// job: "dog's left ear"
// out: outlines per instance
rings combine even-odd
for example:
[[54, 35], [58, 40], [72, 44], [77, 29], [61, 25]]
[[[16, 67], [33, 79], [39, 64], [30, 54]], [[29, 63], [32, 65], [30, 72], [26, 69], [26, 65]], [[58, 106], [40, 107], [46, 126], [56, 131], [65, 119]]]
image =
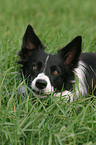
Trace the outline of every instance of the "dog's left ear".
[[60, 54], [60, 58], [61, 56], [65, 64], [67, 64], [68, 67], [72, 67], [75, 66], [76, 63], [78, 63], [79, 57], [81, 53], [82, 38], [81, 36], [78, 36], [74, 39], [67, 45], [59, 51], [58, 52], [59, 56]]

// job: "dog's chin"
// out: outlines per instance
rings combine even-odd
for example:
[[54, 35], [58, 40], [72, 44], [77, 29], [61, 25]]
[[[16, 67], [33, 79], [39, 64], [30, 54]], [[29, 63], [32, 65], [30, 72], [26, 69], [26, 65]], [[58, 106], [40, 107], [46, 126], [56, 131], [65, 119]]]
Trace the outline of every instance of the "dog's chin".
[[43, 91], [39, 91], [33, 90], [34, 95], [37, 96], [38, 96], [42, 99], [43, 98], [47, 98], [49, 95], [49, 93], [44, 93]]

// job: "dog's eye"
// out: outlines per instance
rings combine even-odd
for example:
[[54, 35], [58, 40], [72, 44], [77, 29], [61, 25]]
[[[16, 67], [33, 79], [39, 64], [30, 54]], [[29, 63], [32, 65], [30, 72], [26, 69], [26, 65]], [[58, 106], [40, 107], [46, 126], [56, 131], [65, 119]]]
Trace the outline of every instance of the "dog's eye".
[[37, 66], [34, 66], [32, 67], [34, 71], [35, 70], [37, 69]]
[[59, 72], [55, 70], [53, 73], [54, 75], [58, 75], [59, 73]]

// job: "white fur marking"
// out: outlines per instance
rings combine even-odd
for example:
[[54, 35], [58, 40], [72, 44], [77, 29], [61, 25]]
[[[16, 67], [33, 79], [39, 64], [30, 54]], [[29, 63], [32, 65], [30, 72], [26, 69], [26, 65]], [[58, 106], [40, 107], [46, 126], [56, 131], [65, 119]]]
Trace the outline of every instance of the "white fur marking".
[[78, 89], [77, 85], [75, 83], [75, 88], [77, 97], [79, 97], [79, 91], [80, 91], [82, 94], [83, 95], [87, 94], [87, 92], [86, 83], [87, 83], [85, 75], [86, 69], [86, 65], [81, 61], [80, 60], [77, 68], [75, 68], [74, 72], [78, 78], [79, 84], [79, 90]]
[[40, 92], [40, 88], [39, 90], [36, 86], [36, 82], [38, 79], [42, 79], [46, 81], [47, 83], [47, 84], [46, 88], [42, 89], [43, 92], [48, 94], [49, 93], [53, 92], [54, 91], [53, 87], [52, 87], [49, 79], [48, 76], [47, 76], [43, 73], [42, 73], [38, 74], [38, 76], [32, 81], [31, 85], [32, 89], [38, 92]]
[[44, 73], [47, 66], [48, 58], [49, 60], [49, 55], [48, 55], [45, 62], [45, 66], [43, 72]]
[[64, 91], [61, 93], [62, 92], [55, 94], [56, 97], [60, 97], [62, 94], [62, 98], [66, 99], [67, 102], [69, 99], [71, 104], [73, 101], [73, 93], [69, 91], [66, 90]]

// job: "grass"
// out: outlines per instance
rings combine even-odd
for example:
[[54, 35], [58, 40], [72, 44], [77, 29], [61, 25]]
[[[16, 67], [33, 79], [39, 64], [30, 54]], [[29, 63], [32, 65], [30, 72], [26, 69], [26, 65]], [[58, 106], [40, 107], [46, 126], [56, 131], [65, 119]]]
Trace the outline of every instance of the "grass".
[[[20, 49], [23, 35], [28, 24], [30, 24], [34, 27], [35, 31], [41, 39], [43, 43], [47, 46], [45, 51], [52, 53], [56, 53], [58, 49], [64, 46], [76, 36], [81, 34], [83, 39], [82, 50], [84, 52], [96, 52], [96, 15], [95, 0], [85, 0], [87, 1], [82, 0], [78, 1], [74, 0], [69, 1], [61, 0], [60, 1], [56, 0], [43, 1], [35, 0], [29, 0], [25, 1], [21, 0], [0, 0], [0, 63], [0, 115], [0, 144], [3, 145], [38, 145], [62, 145], [67, 144], [74, 145], [78, 144], [79, 145], [83, 144], [86, 145], [96, 145], [96, 98], [92, 95], [88, 98], [81, 98], [80, 100], [76, 100], [72, 103], [67, 102], [67, 103], [63, 100], [57, 99], [51, 96], [49, 98], [41, 100], [38, 97], [35, 101], [31, 94], [30, 96], [26, 90], [26, 95], [17, 92], [21, 84], [20, 77], [18, 73], [18, 68], [19, 66], [15, 63], [18, 59], [18, 52]], [[93, 100], [90, 98], [93, 97]]]

